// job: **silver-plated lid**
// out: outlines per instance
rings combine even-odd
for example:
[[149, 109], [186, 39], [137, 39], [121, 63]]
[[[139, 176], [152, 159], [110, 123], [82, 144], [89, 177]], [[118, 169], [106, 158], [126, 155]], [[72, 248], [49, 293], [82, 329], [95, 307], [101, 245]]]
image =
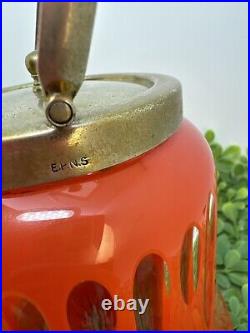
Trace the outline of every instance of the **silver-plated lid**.
[[143, 74], [125, 74], [101, 75], [84, 78], [86, 69], [96, 8], [96, 3], [72, 3], [40, 2], [38, 6], [35, 51], [26, 56], [26, 65], [34, 81], [33, 85], [20, 86], [5, 90], [3, 96], [3, 191], [14, 190], [88, 174], [113, 166], [145, 153], [165, 140], [176, 130], [182, 118], [182, 108], [181, 87], [177, 80], [167, 76]]
[[42, 94], [38, 95], [32, 92], [32, 84], [6, 89], [3, 94], [3, 191], [9, 191], [84, 175], [116, 165], [140, 155], [160, 144], [176, 131], [182, 119], [182, 105], [181, 86], [177, 80], [169, 76], [144, 74], [109, 74], [87, 77], [74, 100], [77, 111], [75, 120], [71, 126], [62, 128], [53, 126], [46, 118], [44, 112], [46, 101]]

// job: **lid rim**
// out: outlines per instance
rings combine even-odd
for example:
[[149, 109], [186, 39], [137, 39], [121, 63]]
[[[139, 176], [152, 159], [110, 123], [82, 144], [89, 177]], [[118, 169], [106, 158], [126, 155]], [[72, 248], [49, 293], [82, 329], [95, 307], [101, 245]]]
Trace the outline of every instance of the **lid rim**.
[[42, 132], [24, 137], [16, 136], [3, 139], [3, 191], [8, 191], [66, 179], [98, 171], [125, 162], [146, 152], [160, 144], [175, 132], [182, 120], [182, 105], [181, 86], [177, 80], [168, 76], [152, 74], [107, 74], [101, 75], [89, 76], [87, 80], [125, 82], [142, 82], [146, 85], [147, 89], [139, 94], [133, 99], [124, 104], [114, 106], [111, 112], [95, 118], [90, 122], [77, 124], [62, 130], [49, 127], [47, 132]]

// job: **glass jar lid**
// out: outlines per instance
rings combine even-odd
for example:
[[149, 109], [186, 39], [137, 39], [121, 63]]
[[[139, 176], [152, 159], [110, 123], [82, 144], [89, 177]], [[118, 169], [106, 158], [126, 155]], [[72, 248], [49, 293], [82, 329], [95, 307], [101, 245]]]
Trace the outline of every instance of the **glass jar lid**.
[[44, 112], [46, 101], [42, 93], [34, 93], [31, 84], [5, 89], [3, 93], [3, 190], [8, 191], [61, 180], [88, 174], [113, 166], [143, 154], [161, 143], [176, 131], [182, 119], [182, 107], [181, 86], [177, 80], [169, 76], [145, 74], [106, 74], [87, 77], [74, 100], [74, 104], [77, 111], [73, 123], [69, 126], [60, 128], [52, 125], [47, 119]]

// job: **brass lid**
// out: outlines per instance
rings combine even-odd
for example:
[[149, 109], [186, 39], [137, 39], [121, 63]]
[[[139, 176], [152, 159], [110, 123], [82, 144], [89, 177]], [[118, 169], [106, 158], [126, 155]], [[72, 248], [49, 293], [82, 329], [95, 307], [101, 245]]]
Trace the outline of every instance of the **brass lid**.
[[74, 100], [74, 104], [77, 111], [75, 120], [69, 127], [54, 127], [47, 119], [45, 115], [46, 101], [42, 94], [38, 95], [33, 92], [31, 84], [5, 89], [3, 93], [3, 190], [8, 191], [92, 173], [118, 164], [140, 155], [160, 144], [176, 131], [182, 119], [182, 107], [181, 86], [177, 80], [169, 76], [144, 74], [107, 74], [87, 77]]

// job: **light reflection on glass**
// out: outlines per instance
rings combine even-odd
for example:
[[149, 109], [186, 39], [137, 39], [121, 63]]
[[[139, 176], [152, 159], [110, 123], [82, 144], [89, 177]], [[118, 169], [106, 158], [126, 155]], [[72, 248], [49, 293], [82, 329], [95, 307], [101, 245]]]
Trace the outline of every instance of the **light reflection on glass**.
[[112, 257], [114, 253], [115, 243], [114, 234], [112, 229], [109, 225], [105, 224], [104, 226], [102, 239], [101, 242], [98, 252], [97, 251], [96, 263], [103, 263], [107, 261]]
[[74, 211], [72, 210], [49, 210], [51, 211], [26, 212], [17, 216], [17, 220], [24, 222], [47, 221], [54, 220], [66, 219], [71, 217], [74, 215]]
[[193, 276], [195, 290], [197, 288], [198, 284], [199, 266], [199, 236], [200, 238], [199, 230], [198, 228], [194, 226], [193, 228], [192, 235], [192, 247], [193, 265]]
[[214, 197], [212, 193], [210, 193], [209, 199], [208, 214], [208, 223], [210, 228], [212, 228], [212, 226], [214, 219]]
[[193, 228], [192, 243], [194, 248], [195, 246], [195, 244], [197, 244], [199, 236], [199, 230], [198, 228], [194, 226]]

